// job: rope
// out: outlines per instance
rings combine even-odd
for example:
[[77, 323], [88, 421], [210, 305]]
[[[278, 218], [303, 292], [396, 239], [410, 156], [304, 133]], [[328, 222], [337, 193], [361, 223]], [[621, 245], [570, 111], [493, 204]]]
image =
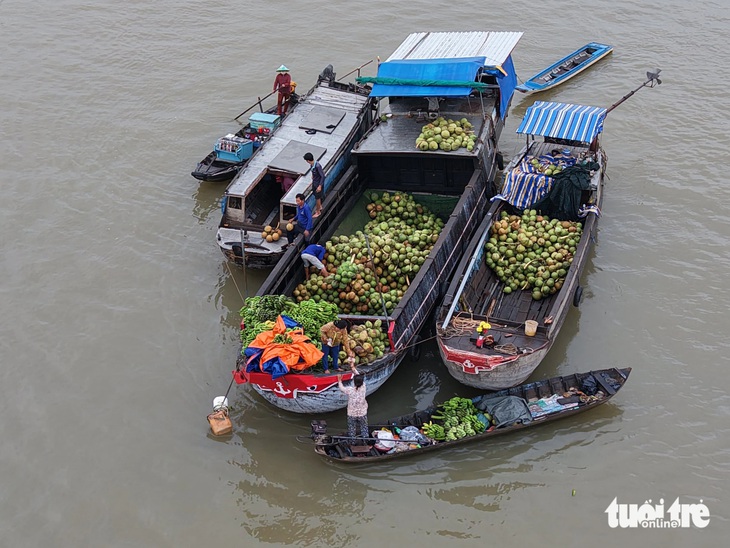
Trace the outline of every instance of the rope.
[[231, 277], [241, 300], [241, 302], [244, 302], [245, 300], [239, 288], [232, 271], [230, 265], [229, 261], [226, 261], [225, 263]]
[[494, 350], [504, 354], [515, 355], [521, 352], [517, 348], [513, 343], [509, 343], [504, 345], [495, 345]]
[[455, 316], [450, 322], [448, 327], [444, 328], [438, 327], [438, 333], [442, 338], [447, 339], [467, 335], [473, 333], [481, 322], [480, 320], [476, 320], [471, 317], [469, 318]]
[[[463, 230], [454, 244], [451, 249], [451, 252], [435, 279], [440, 280], [442, 274], [445, 269], [452, 264], [451, 260], [454, 254], [457, 250], [459, 246], [455, 245], [463, 239], [467, 227], [471, 226], [471, 221], [477, 211], [477, 207], [473, 207], [471, 212]], [[426, 297], [432, 293], [434, 288], [437, 284], [433, 284], [422, 300], [421, 303], [413, 315], [412, 318], [416, 318], [427, 301]], [[487, 185], [485, 185], [480, 195], [475, 202], [477, 205], [483, 197], [487, 189]], [[399, 337], [397, 341], [394, 341], [394, 346], [397, 346], [400, 342], [405, 334], [405, 330], [404, 333]]]

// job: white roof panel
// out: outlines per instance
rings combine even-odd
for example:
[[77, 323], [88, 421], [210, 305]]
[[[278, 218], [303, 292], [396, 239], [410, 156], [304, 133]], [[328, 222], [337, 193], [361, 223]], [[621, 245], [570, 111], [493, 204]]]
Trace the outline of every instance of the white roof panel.
[[522, 36], [523, 32], [483, 31], [468, 31], [466, 32], [420, 32], [410, 34], [390, 56], [386, 61], [408, 59], [432, 59], [478, 57], [486, 57], [485, 66], [501, 66], [508, 57]]

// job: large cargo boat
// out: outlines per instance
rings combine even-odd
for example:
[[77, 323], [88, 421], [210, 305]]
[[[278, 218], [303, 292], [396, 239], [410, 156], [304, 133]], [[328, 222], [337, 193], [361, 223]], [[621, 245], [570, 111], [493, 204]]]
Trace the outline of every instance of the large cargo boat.
[[350, 164], [350, 153], [354, 145], [373, 124], [376, 102], [369, 97], [370, 86], [341, 83], [329, 65], [320, 75], [315, 86], [305, 94], [301, 95], [284, 118], [269, 122], [272, 133], [229, 184], [225, 192], [222, 207], [223, 212], [216, 237], [218, 245], [226, 258], [240, 265], [255, 268], [273, 267], [283, 254], [287, 240], [283, 235], [284, 221], [296, 215], [296, 194], [304, 194], [311, 206], [315, 205], [311, 185], [310, 165], [303, 159], [304, 153], [311, 153], [325, 171], [325, 194], [329, 191]]
[[[367, 82], [374, 85], [370, 96], [388, 100], [375, 124], [353, 150], [354, 163], [329, 193], [327, 208], [313, 229], [311, 241], [324, 244], [336, 235], [362, 229], [351, 221], [371, 192], [405, 193], [436, 212], [444, 223], [427, 257], [417, 269], [405, 276], [409, 285], [397, 303], [385, 313], [365, 315], [341, 314], [352, 323], [377, 320], [387, 331], [389, 347], [383, 356], [357, 369], [365, 375], [368, 393], [374, 392], [389, 378], [409, 351], [417, 352], [418, 334], [443, 296], [449, 280], [474, 231], [485, 215], [496, 190], [494, 180], [497, 169], [497, 144], [516, 85], [511, 53], [522, 35], [518, 32], [413, 33], [379, 68], [378, 77]], [[284, 410], [301, 413], [319, 413], [344, 408], [347, 403], [346, 396], [339, 392], [335, 375], [309, 372], [287, 374], [274, 380], [267, 372], [244, 372], [239, 359], [238, 378], [251, 385], [267, 401]], [[301, 235], [260, 287], [259, 295], [273, 294], [292, 295], [305, 276], [303, 263], [299, 255], [305, 244]], [[473, 146], [446, 149], [428, 146], [426, 151], [416, 147], [416, 142], [426, 140], [423, 127], [439, 120], [458, 120], [474, 130]]]

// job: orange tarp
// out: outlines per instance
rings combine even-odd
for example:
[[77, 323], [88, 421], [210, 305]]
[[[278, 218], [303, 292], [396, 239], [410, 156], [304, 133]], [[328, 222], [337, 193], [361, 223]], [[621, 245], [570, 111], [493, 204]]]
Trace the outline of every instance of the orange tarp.
[[[260, 333], [251, 343], [249, 347], [264, 348], [259, 360], [259, 364], [264, 364], [269, 360], [278, 357], [288, 368], [301, 371], [310, 367], [321, 361], [323, 354], [300, 329], [287, 332], [283, 319], [279, 316], [272, 330]], [[279, 334], [285, 334], [293, 340], [291, 344], [274, 343], [274, 337]]]

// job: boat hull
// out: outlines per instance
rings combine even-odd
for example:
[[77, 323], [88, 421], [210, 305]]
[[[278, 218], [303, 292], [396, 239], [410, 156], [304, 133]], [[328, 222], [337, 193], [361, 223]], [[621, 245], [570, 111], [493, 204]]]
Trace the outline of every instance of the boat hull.
[[592, 42], [564, 57], [530, 78], [523, 84], [516, 86], [517, 91], [527, 94], [531, 94], [555, 88], [576, 76], [613, 52], [613, 46]]
[[[296, 194], [305, 194], [307, 204], [313, 209], [315, 202], [311, 187], [311, 175], [299, 164], [306, 164], [300, 155], [292, 159], [290, 147], [312, 147], [321, 149], [323, 155], [319, 160], [325, 171], [325, 192], [324, 211], [330, 207], [333, 188], [349, 168], [351, 161], [351, 152], [356, 143], [373, 124], [373, 100], [361, 89], [351, 89], [347, 84], [320, 81], [294, 105], [270, 140], [262, 144], [254, 157], [239, 172], [226, 189], [224, 200], [224, 211], [216, 236], [217, 244], [226, 259], [238, 265], [253, 268], [272, 268], [283, 257], [287, 242], [285, 233], [276, 241], [267, 241], [262, 234], [265, 226], [282, 226], [296, 214]], [[314, 137], [303, 137], [300, 125], [308, 122], [307, 113], [324, 108], [341, 113], [344, 126], [331, 133], [313, 132]], [[290, 175], [294, 184], [274, 198], [270, 179], [274, 173]], [[229, 200], [237, 202], [236, 206], [229, 206]], [[315, 227], [322, 219], [314, 219]], [[281, 167], [272, 168], [272, 162]], [[300, 234], [297, 241], [304, 241]]]
[[[306, 375], [288, 374], [275, 381], [262, 377], [258, 378], [263, 382], [249, 382], [252, 388], [264, 399], [269, 403], [281, 409], [292, 413], [309, 414], [330, 412], [345, 408], [347, 404], [347, 396], [339, 390], [336, 375]], [[368, 395], [373, 393], [382, 386], [395, 371], [406, 354], [402, 353], [390, 353], [370, 364], [359, 367], [358, 371], [364, 375]], [[352, 373], [345, 373], [342, 380], [347, 380], [352, 377]], [[297, 377], [301, 377], [305, 382], [299, 383]]]
[[449, 374], [462, 384], [486, 390], [499, 390], [515, 386], [523, 382], [534, 372], [546, 355], [552, 345], [551, 341], [545, 340], [540, 348], [528, 354], [521, 354], [512, 358], [489, 361], [488, 357], [463, 349], [450, 347], [440, 338], [438, 342], [439, 352]]
[[[484, 442], [498, 436], [534, 427], [563, 418], [566, 418], [599, 406], [611, 400], [625, 384], [631, 372], [631, 368], [613, 368], [556, 377], [535, 382], [491, 394], [491, 396], [516, 396], [522, 398], [530, 404], [541, 398], [556, 394], [564, 397], [564, 392], [572, 388], [580, 389], [581, 381], [590, 375], [598, 382], [602, 396], [583, 400], [576, 406], [533, 417], [531, 421], [524, 423], [520, 422], [451, 441], [442, 441], [427, 445], [410, 446], [407, 450], [382, 453], [373, 447], [373, 439], [367, 441], [353, 440], [343, 433], [339, 436], [328, 436], [325, 432], [312, 435], [315, 453], [331, 462], [351, 464], [360, 464], [418, 455], [451, 448], [468, 443]], [[381, 425], [391, 428], [396, 427], [401, 429], [410, 426], [420, 427], [430, 420], [439, 407], [435, 405], [421, 411], [381, 421], [371, 421], [372, 427], [377, 428]], [[609, 385], [608, 379], [616, 381], [617, 385]], [[365, 451], [359, 452], [359, 447]], [[471, 400], [478, 400], [481, 396]]]
[[195, 178], [204, 182], [223, 182], [231, 180], [240, 170], [245, 165], [245, 161], [237, 163], [224, 162], [216, 159], [216, 152], [211, 152], [205, 159], [198, 163], [195, 170], [190, 173]]
[[[520, 291], [504, 294], [504, 285], [486, 263], [484, 255], [484, 243], [494, 222], [508, 205], [497, 200], [478, 229], [455, 273], [445, 298], [437, 314], [436, 325], [439, 352], [448, 372], [457, 380], [465, 385], [488, 390], [498, 390], [518, 385], [532, 374], [550, 350], [564, 323], [571, 305], [578, 306], [582, 292], [580, 278], [597, 235], [597, 215], [590, 214], [584, 221], [583, 232], [571, 265], [559, 291], [540, 301], [533, 301], [530, 291]], [[598, 155], [601, 168], [593, 176], [592, 202], [600, 208], [603, 197], [603, 175], [606, 163], [602, 150]], [[491, 324], [489, 334], [495, 342], [477, 349], [475, 328], [482, 320]], [[527, 336], [524, 323], [529, 319], [538, 320], [539, 326], [534, 336]], [[555, 145], [541, 145], [548, 148]]]

